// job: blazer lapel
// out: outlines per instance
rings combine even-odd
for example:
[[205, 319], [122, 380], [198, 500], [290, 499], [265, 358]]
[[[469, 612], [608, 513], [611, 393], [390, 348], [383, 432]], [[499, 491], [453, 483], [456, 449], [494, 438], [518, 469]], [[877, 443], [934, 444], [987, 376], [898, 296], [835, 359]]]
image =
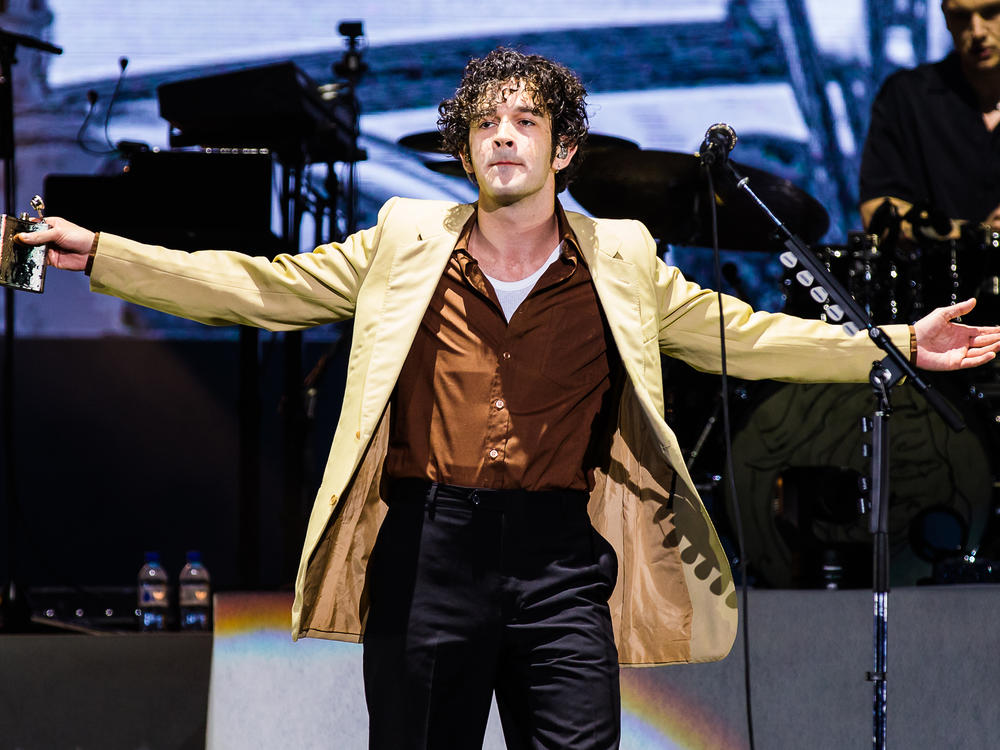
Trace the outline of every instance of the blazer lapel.
[[636, 275], [634, 264], [624, 259], [621, 252], [622, 242], [620, 237], [607, 230], [594, 220], [575, 213], [566, 213], [578, 241], [582, 255], [591, 273], [599, 300], [605, 313], [620, 355], [633, 378], [641, 378], [643, 365], [642, 342], [636, 332], [642, 330], [639, 291], [635, 281]]
[[[451, 210], [447, 217], [437, 212], [418, 216], [416, 229], [417, 241], [395, 247], [385, 285], [382, 304], [370, 329], [374, 338], [362, 398], [361, 423], [365, 428], [373, 429], [384, 409], [427, 307], [450, 257], [465, 219], [471, 214], [472, 206], [460, 206]], [[384, 239], [387, 249], [395, 244], [391, 236]], [[413, 237], [412, 225], [408, 230], [409, 238]]]

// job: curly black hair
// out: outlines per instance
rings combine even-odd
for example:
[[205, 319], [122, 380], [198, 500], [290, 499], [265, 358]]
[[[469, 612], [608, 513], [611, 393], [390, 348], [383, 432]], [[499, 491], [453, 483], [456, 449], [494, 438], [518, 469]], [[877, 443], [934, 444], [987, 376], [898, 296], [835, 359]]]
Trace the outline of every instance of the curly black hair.
[[[448, 151], [457, 158], [463, 155], [469, 157], [469, 137], [471, 122], [498, 98], [510, 82], [522, 85], [534, 101], [551, 120], [553, 158], [559, 145], [568, 147], [583, 145], [587, 135], [586, 90], [576, 75], [566, 67], [540, 55], [529, 55], [510, 48], [499, 47], [481, 58], [474, 58], [466, 65], [461, 82], [453, 98], [442, 101], [439, 107], [438, 127]], [[568, 166], [556, 174], [556, 191], [562, 192], [582, 162], [579, 150]]]

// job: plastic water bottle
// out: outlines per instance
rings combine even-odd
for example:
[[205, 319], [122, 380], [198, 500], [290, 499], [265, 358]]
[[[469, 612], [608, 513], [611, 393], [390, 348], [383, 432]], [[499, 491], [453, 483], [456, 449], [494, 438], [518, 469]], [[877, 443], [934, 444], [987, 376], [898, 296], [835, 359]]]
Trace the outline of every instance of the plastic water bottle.
[[160, 556], [158, 552], [145, 552], [145, 563], [140, 570], [138, 577], [138, 603], [137, 614], [139, 618], [139, 626], [141, 631], [161, 631], [166, 629], [168, 612], [170, 607], [169, 584], [167, 573], [160, 563]]
[[181, 630], [211, 630], [211, 606], [210, 575], [202, 562], [200, 552], [192, 550], [187, 552], [186, 562], [179, 575], [180, 624]]

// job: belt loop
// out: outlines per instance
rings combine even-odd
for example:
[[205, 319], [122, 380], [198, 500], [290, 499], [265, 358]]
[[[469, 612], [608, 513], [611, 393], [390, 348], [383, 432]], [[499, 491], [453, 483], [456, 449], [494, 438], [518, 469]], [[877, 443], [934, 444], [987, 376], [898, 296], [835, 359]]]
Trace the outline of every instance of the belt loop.
[[436, 499], [437, 497], [439, 484], [435, 481], [430, 484], [425, 503], [425, 509], [430, 520], [434, 520], [436, 508]]

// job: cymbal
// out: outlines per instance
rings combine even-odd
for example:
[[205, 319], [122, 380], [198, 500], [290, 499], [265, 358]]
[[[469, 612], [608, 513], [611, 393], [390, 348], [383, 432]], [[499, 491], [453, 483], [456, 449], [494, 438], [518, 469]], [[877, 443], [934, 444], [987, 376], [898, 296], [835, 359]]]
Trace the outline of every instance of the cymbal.
[[429, 131], [415, 133], [401, 137], [397, 141], [398, 145], [417, 151], [428, 153], [448, 153], [445, 148], [440, 132], [436, 131]]
[[449, 159], [447, 160], [426, 160], [423, 162], [426, 167], [440, 174], [467, 179], [467, 175], [461, 162], [456, 159]]
[[[428, 131], [410, 134], [402, 137], [397, 141], [398, 145], [420, 152], [447, 154], [441, 135], [438, 131]], [[638, 150], [639, 146], [633, 141], [618, 137], [595, 133], [590, 133], [587, 137], [582, 149], [588, 153], [603, 149], [615, 149]]]
[[[707, 182], [698, 157], [683, 153], [649, 150], [596, 152], [583, 161], [580, 171], [568, 189], [572, 196], [592, 214], [605, 218], [629, 218], [641, 220], [656, 238], [672, 244], [712, 247], [711, 207], [707, 200]], [[816, 242], [829, 228], [829, 217], [820, 203], [789, 181], [761, 170], [733, 162], [734, 167], [745, 177], [756, 194], [789, 229], [807, 243]], [[715, 182], [720, 247], [725, 249], [771, 252], [776, 250], [772, 225], [744, 192], [736, 188], [732, 180], [719, 175]]]
[[[608, 150], [639, 151], [639, 145], [633, 141], [617, 137], [600, 134], [589, 134], [583, 148], [584, 156], [589, 159], [591, 154]], [[439, 133], [435, 132], [413, 134], [402, 138], [397, 143], [409, 148], [433, 153], [433, 149], [425, 148], [434, 145], [436, 139], [437, 146], [443, 149]], [[460, 161], [455, 158], [445, 160], [424, 160], [424, 165], [436, 173], [467, 179], [467, 175]], [[444, 153], [442, 150], [435, 153]]]

